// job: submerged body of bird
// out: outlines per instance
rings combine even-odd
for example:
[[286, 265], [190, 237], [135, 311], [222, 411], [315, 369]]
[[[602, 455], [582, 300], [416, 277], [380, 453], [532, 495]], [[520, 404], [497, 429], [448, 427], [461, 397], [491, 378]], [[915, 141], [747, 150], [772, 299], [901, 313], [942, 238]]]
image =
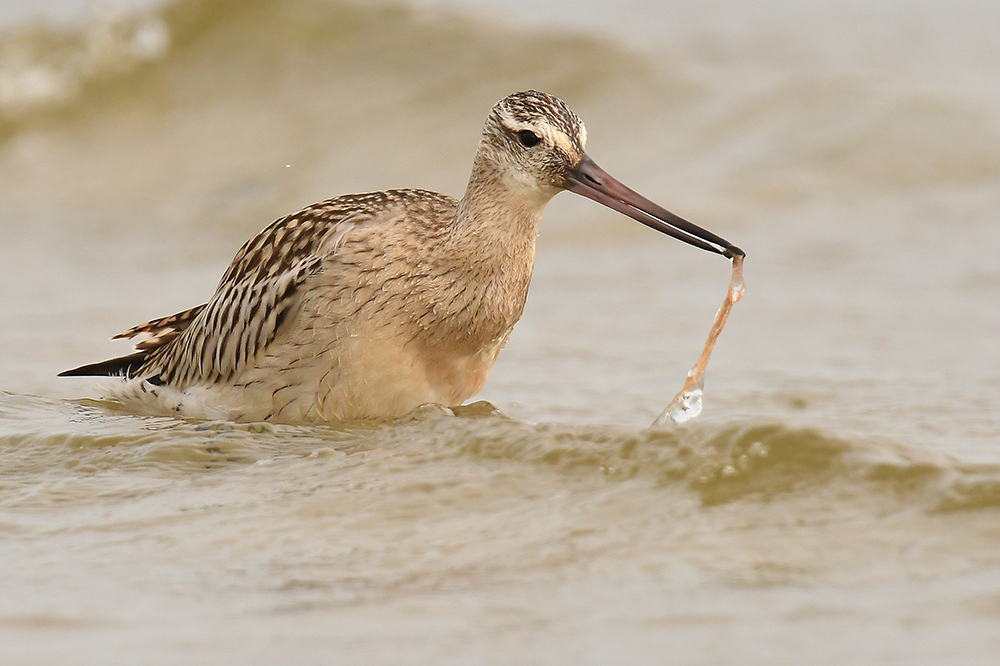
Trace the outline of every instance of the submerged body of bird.
[[144, 337], [134, 354], [70, 370], [61, 374], [119, 376], [108, 388], [109, 396], [141, 411], [166, 412], [195, 418], [312, 423], [402, 416], [426, 402], [454, 406], [477, 394], [524, 308], [534, 263], [535, 243], [543, 209], [554, 195], [565, 189], [584, 195], [690, 244], [731, 257], [743, 256], [742, 249], [668, 212], [617, 182], [585, 155], [585, 125], [559, 98], [528, 90], [505, 97], [490, 111], [465, 195], [461, 200], [424, 190], [403, 189], [342, 196], [309, 206], [270, 225], [241, 247], [210, 301], [204, 305], [135, 327], [118, 337]]

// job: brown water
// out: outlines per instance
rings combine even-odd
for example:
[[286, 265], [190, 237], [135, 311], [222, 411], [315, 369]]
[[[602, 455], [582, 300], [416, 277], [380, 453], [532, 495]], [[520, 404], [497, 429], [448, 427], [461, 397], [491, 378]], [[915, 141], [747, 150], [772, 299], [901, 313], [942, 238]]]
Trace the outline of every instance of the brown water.
[[[1000, 121], [993, 5], [964, 3], [944, 22], [930, 3], [798, 16], [790, 4], [768, 3], [767, 31], [677, 2], [673, 13], [627, 4], [619, 27], [602, 36], [583, 8], [575, 32], [524, 14], [498, 26], [477, 2], [466, 18], [441, 10], [310, 2], [220, 2], [179, 2], [153, 14], [107, 16], [83, 27], [12, 29], [0, 37], [0, 573], [0, 664], [349, 663], [994, 664], [1000, 656]], [[746, 296], [733, 312], [708, 368], [703, 416], [682, 427], [647, 429], [696, 359], [730, 276], [729, 262], [663, 237], [583, 199], [560, 194], [546, 213], [528, 307], [480, 397], [487, 401], [450, 416], [430, 408], [390, 427], [313, 428], [201, 423], [132, 416], [102, 402], [88, 381], [56, 379], [57, 371], [127, 350], [106, 340], [133, 324], [205, 301], [239, 244], [277, 216], [334, 194], [400, 185], [462, 193], [485, 113], [497, 98], [530, 86], [564, 97], [589, 125], [589, 153], [625, 183], [746, 249]]]

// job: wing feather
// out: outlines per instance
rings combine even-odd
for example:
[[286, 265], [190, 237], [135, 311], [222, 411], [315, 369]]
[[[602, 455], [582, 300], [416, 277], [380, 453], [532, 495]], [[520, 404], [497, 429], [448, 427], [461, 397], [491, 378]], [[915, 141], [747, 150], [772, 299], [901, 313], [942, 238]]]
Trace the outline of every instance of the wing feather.
[[151, 352], [138, 374], [142, 376], [158, 376], [168, 384], [181, 387], [196, 384], [224, 382], [230, 379], [268, 347], [291, 320], [299, 302], [303, 283], [322, 269], [324, 259], [335, 253], [347, 232], [374, 217], [369, 211], [358, 211], [352, 197], [342, 197], [314, 205], [278, 220], [245, 243], [234, 258], [208, 303], [198, 308], [188, 326]]
[[360, 226], [375, 224], [394, 225], [416, 210], [421, 222], [439, 227], [442, 234], [453, 218], [458, 201], [446, 196], [422, 190], [392, 190], [348, 195], [320, 202], [274, 222], [241, 246], [218, 285], [213, 297], [205, 304], [131, 328], [114, 338], [141, 338], [133, 354], [67, 371], [62, 375], [118, 375], [144, 378], [153, 383], [182, 387], [226, 382], [252, 362], [294, 322], [305, 284], [313, 276], [324, 270], [326, 261], [351, 262], [339, 253], [347, 235]]
[[136, 343], [136, 349], [141, 351], [152, 350], [162, 346], [171, 341], [184, 331], [204, 308], [206, 303], [166, 317], [160, 318], [135, 326], [120, 334], [113, 336], [112, 340], [119, 339], [130, 339], [142, 336], [150, 336]]

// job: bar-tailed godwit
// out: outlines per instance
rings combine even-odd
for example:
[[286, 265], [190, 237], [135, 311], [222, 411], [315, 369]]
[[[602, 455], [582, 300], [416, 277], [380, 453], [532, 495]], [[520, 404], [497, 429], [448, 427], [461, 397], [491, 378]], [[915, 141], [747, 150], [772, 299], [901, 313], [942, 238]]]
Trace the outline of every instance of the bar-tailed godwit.
[[131, 328], [116, 338], [141, 338], [132, 354], [62, 372], [62, 376], [101, 375], [121, 378], [110, 386], [109, 397], [152, 411], [197, 418], [308, 423], [403, 416], [426, 402], [456, 406], [477, 393], [523, 311], [533, 268], [536, 237], [544, 206], [563, 189], [584, 195], [663, 233], [730, 258], [744, 252], [720, 237], [666, 211], [612, 178], [585, 153], [586, 129], [579, 118], [560, 98], [529, 90], [501, 99], [488, 115], [465, 194], [461, 199], [418, 189], [399, 189], [341, 196], [311, 205], [271, 224], [241, 247], [208, 303]]

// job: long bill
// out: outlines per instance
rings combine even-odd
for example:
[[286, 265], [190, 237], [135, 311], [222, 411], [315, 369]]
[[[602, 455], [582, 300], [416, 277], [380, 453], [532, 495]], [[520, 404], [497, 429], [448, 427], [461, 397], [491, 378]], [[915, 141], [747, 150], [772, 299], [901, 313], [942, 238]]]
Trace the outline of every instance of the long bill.
[[741, 249], [722, 238], [668, 211], [629, 188], [606, 172], [585, 154], [581, 160], [568, 175], [566, 189], [596, 201], [628, 216], [649, 227], [704, 250], [720, 254], [731, 259], [735, 256], [746, 256]]

